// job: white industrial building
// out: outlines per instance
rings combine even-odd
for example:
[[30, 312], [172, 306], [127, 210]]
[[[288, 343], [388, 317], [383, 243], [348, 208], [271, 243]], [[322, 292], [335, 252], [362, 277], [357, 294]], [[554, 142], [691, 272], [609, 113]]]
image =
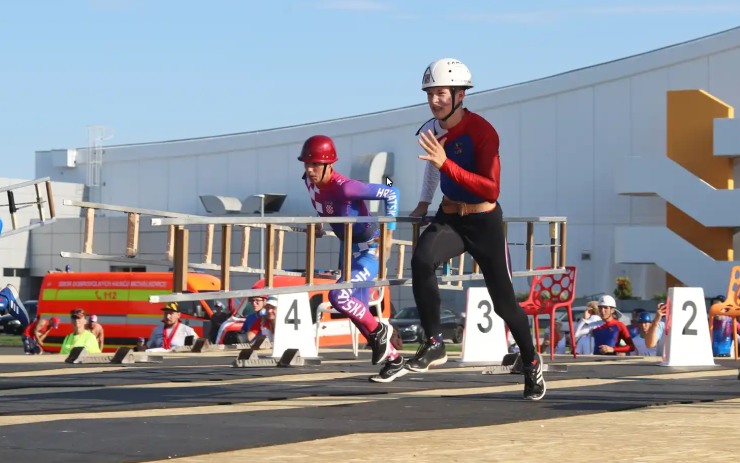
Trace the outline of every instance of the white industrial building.
[[[667, 158], [668, 91], [702, 90], [731, 107], [740, 105], [740, 27], [725, 32], [638, 55], [500, 89], [477, 91], [466, 96], [466, 107], [483, 115], [497, 128], [501, 139], [502, 184], [501, 201], [505, 216], [565, 216], [568, 220], [567, 264], [578, 266], [577, 294], [581, 296], [613, 291], [618, 275], [632, 278], [635, 295], [647, 298], [666, 290], [666, 272], [690, 286], [702, 286], [710, 294], [725, 293], [730, 262], [716, 259], [666, 228], [667, 201], [704, 227], [740, 227], [740, 192], [713, 189], [707, 182]], [[318, 133], [334, 137], [339, 153], [338, 171], [354, 177], [379, 182], [386, 173], [401, 191], [401, 215], [416, 207], [423, 172], [415, 132], [430, 116], [423, 94], [419, 92], [420, 105], [294, 127], [190, 139], [115, 146], [100, 146], [36, 152], [36, 176], [83, 186], [85, 200], [109, 204], [201, 215], [207, 215], [199, 196], [222, 195], [225, 212], [238, 213], [243, 200], [262, 193], [287, 193], [279, 216], [313, 215], [301, 178], [303, 165], [295, 160], [305, 139]], [[106, 270], [121, 263], [61, 259], [60, 251], [80, 251], [82, 244], [82, 219], [60, 218], [55, 224], [32, 231], [30, 239], [10, 238], [17, 246], [0, 239], [1, 267], [29, 268], [33, 278], [70, 263], [74, 270]], [[97, 254], [122, 254], [125, 244], [126, 217], [111, 215], [97, 217], [94, 250]], [[740, 124], [729, 117], [714, 119], [712, 155], [727, 159], [732, 170], [740, 153]], [[164, 251], [163, 231], [143, 223], [140, 256], [161, 259]], [[287, 242], [285, 268], [302, 267], [302, 244]], [[333, 266], [335, 245], [324, 243], [319, 266]], [[82, 188], [65, 187], [56, 192], [58, 198], [82, 199]], [[515, 270], [524, 266], [524, 249], [511, 247]], [[191, 239], [192, 261], [201, 252], [202, 238], [196, 233]], [[79, 208], [59, 206], [60, 215], [80, 215]], [[510, 227], [510, 240], [523, 240], [520, 228]], [[527, 281], [516, 281], [517, 292], [527, 291]], [[256, 209], [253, 197], [243, 209], [251, 213]], [[535, 261], [549, 262], [546, 250]], [[252, 240], [252, 252], [257, 253], [258, 241]], [[538, 233], [538, 239], [546, 240], [546, 233]]]

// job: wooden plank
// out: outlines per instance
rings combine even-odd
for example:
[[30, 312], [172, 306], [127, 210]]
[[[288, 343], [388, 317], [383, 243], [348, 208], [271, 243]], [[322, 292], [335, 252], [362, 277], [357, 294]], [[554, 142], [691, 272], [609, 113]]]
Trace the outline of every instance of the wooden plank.
[[230, 279], [231, 257], [232, 226], [233, 225], [222, 225], [221, 242], [221, 287], [222, 291], [230, 291]]
[[52, 185], [50, 181], [46, 181], [45, 183], [49, 210], [50, 218], [52, 218], [56, 217], [55, 211], [55, 207], [53, 199], [52, 189]]
[[90, 208], [84, 210], [85, 216], [85, 223], [83, 243], [83, 253], [88, 254], [93, 254], [93, 236], [94, 232], [95, 210]]
[[212, 263], [213, 248], [213, 244], [215, 231], [215, 224], [208, 224], [205, 231], [204, 250], [203, 259], [204, 263], [208, 264]]
[[41, 196], [40, 190], [40, 186], [37, 182], [34, 186], [35, 191], [36, 195], [36, 204], [39, 216], [39, 218], [42, 222], [44, 220], [44, 216], [43, 199]]
[[405, 252], [406, 245], [400, 243], [398, 252], [397, 271], [397, 278], [400, 278], [399, 279], [403, 277], [404, 266]]
[[567, 264], [566, 265], [567, 245], [567, 222], [560, 222], [560, 260], [559, 264], [560, 268], [565, 268]]
[[478, 263], [474, 260], [473, 259], [472, 273], [475, 274], [479, 274], [480, 272], [480, 267]]
[[307, 285], [313, 285], [314, 281], [315, 265], [316, 235], [316, 224], [308, 224], [305, 232], [306, 240], [306, 273], [305, 277]]
[[127, 257], [135, 257], [138, 253], [139, 233], [140, 219], [140, 215], [136, 213], [129, 213], [128, 216], [127, 235], [126, 254]]
[[167, 260], [172, 261], [174, 260], [174, 256], [175, 234], [175, 226], [171, 224], [168, 228], [167, 243], [166, 256]]
[[526, 253], [526, 267], [529, 272], [533, 269], [534, 232], [534, 222], [527, 222], [527, 230]]
[[177, 226], [175, 232], [173, 276], [173, 293], [182, 293], [186, 291], [187, 287], [188, 249], [189, 251], [189, 231], [182, 226]]
[[379, 266], [378, 279], [384, 279], [386, 275], [386, 263], [388, 256], [385, 255], [386, 251], [385, 252], [387, 241], [387, 223], [380, 223], [379, 256]]
[[276, 270], [282, 269], [283, 252], [284, 248], [285, 230], [277, 230], [277, 253], [275, 265]]
[[351, 281], [351, 269], [352, 247], [352, 223], [348, 223], [344, 225], [344, 229], [343, 256], [342, 269], [341, 269], [344, 281], [348, 282]]
[[[459, 256], [458, 275], [464, 275], [464, 271], [465, 253], [464, 253]], [[458, 281], [457, 284], [458, 287], [462, 287], [463, 283], [462, 281]]]
[[9, 211], [11, 219], [11, 225], [14, 231], [17, 227], [17, 223], [16, 214], [17, 208], [14, 197], [14, 191], [8, 190], [6, 194], [7, 195]]
[[558, 238], [558, 224], [555, 222], [549, 222], [550, 247], [551, 263], [551, 268], [557, 268], [559, 261], [558, 248], [557, 244]]
[[240, 266], [247, 267], [248, 265], [249, 248], [251, 231], [251, 227], [247, 226], [242, 227], [242, 236], [240, 256]]
[[268, 224], [266, 228], [265, 252], [266, 256], [265, 281], [265, 288], [272, 288], [274, 281], [274, 267], [273, 267], [275, 252], [275, 245], [274, 241], [275, 235], [274, 225]]

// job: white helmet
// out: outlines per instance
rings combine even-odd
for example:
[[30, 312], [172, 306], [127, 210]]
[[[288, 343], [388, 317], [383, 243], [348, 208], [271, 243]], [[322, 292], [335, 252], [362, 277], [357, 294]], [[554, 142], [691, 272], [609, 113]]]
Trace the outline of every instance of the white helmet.
[[467, 66], [458, 60], [453, 58], [444, 58], [433, 62], [427, 67], [424, 73], [422, 81], [422, 90], [434, 87], [450, 87], [473, 88], [472, 76]]

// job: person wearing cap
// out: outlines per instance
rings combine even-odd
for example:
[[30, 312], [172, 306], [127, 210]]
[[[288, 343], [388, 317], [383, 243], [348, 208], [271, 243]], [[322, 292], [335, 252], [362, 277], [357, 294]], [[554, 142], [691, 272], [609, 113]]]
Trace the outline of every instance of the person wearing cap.
[[442, 365], [448, 360], [441, 327], [440, 292], [436, 273], [440, 264], [467, 251], [480, 266], [496, 314], [504, 320], [520, 350], [524, 377], [523, 399], [540, 401], [546, 392], [541, 356], [535, 352], [527, 316], [517, 301], [512, 282], [507, 242], [505, 237], [502, 206], [499, 200], [501, 163], [499, 149], [500, 142], [498, 132], [485, 118], [463, 107], [466, 92], [473, 87], [472, 75], [467, 66], [455, 58], [443, 58], [428, 64], [422, 77], [421, 90], [425, 92], [432, 117], [416, 133], [423, 154], [417, 157], [426, 163], [420, 201], [410, 216], [425, 217], [437, 188], [441, 186], [443, 197], [438, 210], [418, 240], [412, 256], [412, 288], [422, 327], [427, 337], [414, 358], [408, 361], [407, 368], [416, 372], [425, 372], [431, 367]]
[[659, 304], [657, 308], [655, 317], [654, 315], [646, 311], [641, 312], [638, 316], [638, 330], [633, 339], [636, 349], [629, 355], [650, 356], [662, 355], [662, 345], [664, 329], [665, 329], [662, 319], [665, 315], [666, 311], [666, 304]]
[[274, 337], [276, 313], [278, 302], [277, 296], [268, 296], [265, 302], [264, 309], [264, 314], [255, 320], [247, 331], [247, 338], [248, 342], [252, 342], [258, 335], [264, 335], [272, 344], [274, 341]]
[[29, 355], [36, 354], [42, 354], [45, 339], [53, 329], [58, 329], [60, 321], [58, 317], [54, 316], [47, 320], [37, 316], [33, 323], [30, 324], [25, 328], [21, 337], [25, 354]]
[[635, 338], [639, 332], [640, 322], [639, 320], [642, 313], [646, 312], [646, 310], [642, 308], [636, 308], [631, 312], [630, 319], [630, 324], [628, 327], [631, 337]]
[[87, 328], [89, 330], [94, 334], [98, 342], [101, 352], [103, 351], [104, 345], [104, 330], [102, 326], [98, 321], [97, 315], [92, 314], [89, 318], [89, 322]]
[[60, 354], [69, 354], [74, 347], [84, 347], [88, 353], [96, 354], [101, 352], [96, 337], [87, 328], [87, 315], [85, 310], [81, 308], [71, 310], [70, 315], [73, 328], [73, 332], [65, 337], [60, 350]]
[[[312, 204], [319, 217], [367, 217], [371, 215], [366, 200], [379, 200], [384, 202], [384, 217], [397, 217], [400, 191], [389, 183], [373, 184], [361, 182], [344, 176], [333, 167], [338, 160], [337, 152], [333, 139], [324, 135], [315, 135], [305, 141], [298, 159], [304, 166], [303, 180]], [[371, 361], [373, 365], [384, 364], [379, 373], [369, 378], [372, 382], [389, 382], [406, 373], [404, 359], [390, 341], [394, 330], [387, 321], [377, 320], [369, 309], [370, 287], [333, 289], [328, 293], [329, 301], [335, 310], [347, 316], [367, 340], [372, 350]], [[335, 235], [341, 242], [351, 240], [351, 250], [349, 275], [343, 275], [336, 282], [345, 282], [345, 277], [352, 282], [361, 283], [375, 279], [379, 271], [379, 252], [381, 228], [377, 222], [356, 222], [351, 225], [350, 237], [345, 234], [345, 223], [329, 223]], [[395, 222], [389, 222], [383, 239], [385, 260], [389, 256]], [[339, 252], [339, 263], [344, 262], [344, 244]], [[317, 227], [317, 235], [321, 236], [324, 227]]]
[[147, 348], [155, 348], [169, 350], [173, 347], [181, 346], [185, 346], [185, 339], [189, 336], [193, 336], [197, 338], [197, 334], [191, 327], [180, 322], [180, 313], [178, 304], [175, 302], [169, 302], [162, 308], [163, 314], [162, 324], [154, 328], [150, 336]]
[[[616, 301], [611, 295], [602, 295], [598, 301], [598, 310], [603, 323], [597, 326], [584, 326], [581, 330], [574, 333], [576, 337], [588, 333], [593, 337], [594, 346], [593, 355], [615, 355], [618, 353], [622, 353], [626, 354], [635, 350], [635, 346], [631, 336], [627, 327], [613, 316], [616, 308]], [[624, 341], [624, 345], [620, 345], [621, 341]]]

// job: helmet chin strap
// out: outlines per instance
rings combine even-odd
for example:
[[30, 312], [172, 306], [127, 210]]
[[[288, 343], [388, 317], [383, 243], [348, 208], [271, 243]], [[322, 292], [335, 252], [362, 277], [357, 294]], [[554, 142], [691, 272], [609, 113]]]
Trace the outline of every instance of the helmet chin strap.
[[456, 104], [455, 103], [455, 97], [457, 89], [456, 87], [450, 87], [452, 99], [452, 108], [448, 115], [441, 119], [442, 122], [446, 121], [454, 114], [457, 109], [461, 107], [462, 103], [462, 101], [461, 101]]

